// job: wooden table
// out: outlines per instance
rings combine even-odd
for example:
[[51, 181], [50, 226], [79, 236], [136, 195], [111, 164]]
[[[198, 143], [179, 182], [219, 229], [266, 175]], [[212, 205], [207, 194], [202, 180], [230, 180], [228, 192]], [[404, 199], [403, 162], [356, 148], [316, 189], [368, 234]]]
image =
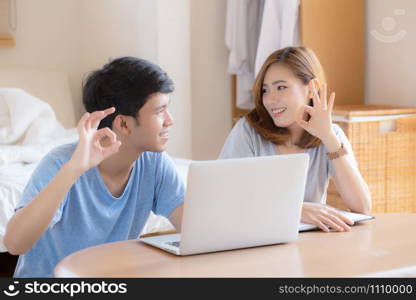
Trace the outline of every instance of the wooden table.
[[326, 233], [318, 231], [300, 233], [298, 240], [292, 243], [220, 252], [182, 257], [178, 257], [135, 240], [130, 240], [105, 244], [78, 251], [63, 259], [55, 268], [55, 277], [347, 277], [416, 276], [416, 214], [378, 214], [374, 220], [366, 221], [353, 226], [351, 232], [336, 232]]

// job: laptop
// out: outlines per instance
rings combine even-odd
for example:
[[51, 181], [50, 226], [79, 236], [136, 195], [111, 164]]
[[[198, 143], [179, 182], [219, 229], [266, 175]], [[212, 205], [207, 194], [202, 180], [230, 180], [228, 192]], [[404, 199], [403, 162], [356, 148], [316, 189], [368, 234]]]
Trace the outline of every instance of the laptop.
[[297, 239], [305, 188], [309, 158], [308, 153], [295, 154], [207, 161], [195, 161], [190, 164], [183, 212], [181, 233], [139, 238], [140, 241], [177, 255], [187, 255], [292, 242]]

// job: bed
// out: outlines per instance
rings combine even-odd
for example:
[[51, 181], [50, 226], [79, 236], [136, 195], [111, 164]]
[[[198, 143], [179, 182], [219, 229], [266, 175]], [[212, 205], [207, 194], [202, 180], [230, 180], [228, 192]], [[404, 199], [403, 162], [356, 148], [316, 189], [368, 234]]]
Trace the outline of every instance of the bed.
[[[67, 76], [64, 72], [53, 70], [40, 70], [16, 68], [0, 68], [0, 252], [7, 252], [3, 243], [3, 239], [7, 223], [14, 213], [14, 208], [18, 202], [24, 187], [40, 159], [50, 150], [58, 145], [77, 140], [76, 125], [76, 119], [73, 102], [70, 91]], [[168, 231], [174, 229], [169, 221], [165, 218], [151, 214], [143, 229], [141, 234], [147, 234], [158, 231]], [[185, 181], [190, 160], [178, 158], [173, 158], [180, 174]]]

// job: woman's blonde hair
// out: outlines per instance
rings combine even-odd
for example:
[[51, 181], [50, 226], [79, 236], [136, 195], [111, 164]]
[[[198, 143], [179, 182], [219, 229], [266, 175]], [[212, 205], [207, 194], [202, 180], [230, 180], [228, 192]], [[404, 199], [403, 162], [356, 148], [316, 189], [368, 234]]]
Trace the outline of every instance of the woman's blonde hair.
[[[305, 47], [286, 47], [274, 52], [267, 58], [255, 80], [253, 88], [253, 96], [255, 104], [255, 108], [246, 115], [247, 120], [251, 127], [265, 139], [270, 141], [277, 145], [282, 144], [288, 140], [290, 136], [290, 131], [286, 128], [278, 127], [274, 124], [273, 120], [264, 106], [262, 99], [262, 87], [265, 75], [267, 71], [272, 64], [281, 64], [290, 69], [298, 79], [307, 86], [312, 79], [317, 79], [320, 85], [325, 82], [325, 75], [322, 67], [317, 57], [313, 51]], [[310, 148], [318, 146], [321, 142], [318, 138], [310, 134], [305, 130], [300, 140], [296, 145], [302, 148]], [[309, 104], [313, 106], [312, 99]]]

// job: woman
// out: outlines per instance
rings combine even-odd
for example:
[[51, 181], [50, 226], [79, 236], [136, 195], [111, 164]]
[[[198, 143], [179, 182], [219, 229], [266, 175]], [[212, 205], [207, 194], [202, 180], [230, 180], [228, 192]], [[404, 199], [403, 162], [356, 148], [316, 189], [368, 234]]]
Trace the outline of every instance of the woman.
[[332, 177], [336, 187], [342, 198], [344, 204], [352, 211], [367, 214], [371, 209], [371, 198], [369, 190], [359, 171], [348, 140], [340, 127], [332, 123], [331, 113], [336, 93], [332, 93], [327, 102], [327, 88], [322, 67], [312, 50], [302, 47], [287, 47], [274, 52], [268, 57], [256, 78], [253, 89], [255, 108], [243, 118], [239, 120], [228, 137], [219, 158], [230, 158], [299, 153], [308, 153], [310, 158], [304, 201], [302, 208], [301, 221], [305, 223], [315, 224], [325, 232], [329, 232], [329, 227], [337, 231], [349, 231], [353, 222], [340, 214], [336, 210], [325, 204], [329, 178]]

